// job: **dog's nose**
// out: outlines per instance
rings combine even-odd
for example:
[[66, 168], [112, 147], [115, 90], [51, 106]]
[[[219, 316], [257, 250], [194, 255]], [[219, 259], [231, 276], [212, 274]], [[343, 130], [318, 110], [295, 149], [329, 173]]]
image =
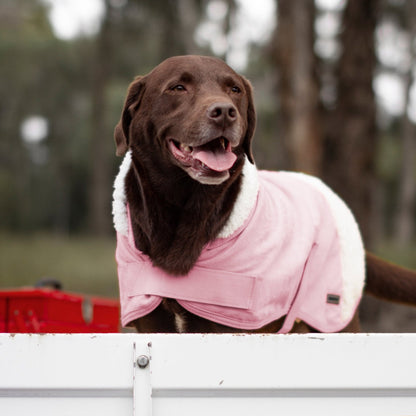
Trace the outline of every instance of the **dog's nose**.
[[237, 110], [235, 106], [231, 103], [214, 103], [207, 109], [208, 118], [218, 124], [226, 125], [232, 123], [236, 120], [237, 116]]

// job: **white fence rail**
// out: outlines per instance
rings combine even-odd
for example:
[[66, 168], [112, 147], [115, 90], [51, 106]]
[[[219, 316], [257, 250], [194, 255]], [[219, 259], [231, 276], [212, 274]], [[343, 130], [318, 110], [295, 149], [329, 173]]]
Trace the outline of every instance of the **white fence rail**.
[[18, 335], [0, 334], [0, 415], [8, 416], [123, 415], [145, 416], [176, 415], [180, 416], [311, 415], [330, 416], [387, 415], [416, 416], [416, 334], [340, 335], [170, 335], [99, 334], [67, 335]]

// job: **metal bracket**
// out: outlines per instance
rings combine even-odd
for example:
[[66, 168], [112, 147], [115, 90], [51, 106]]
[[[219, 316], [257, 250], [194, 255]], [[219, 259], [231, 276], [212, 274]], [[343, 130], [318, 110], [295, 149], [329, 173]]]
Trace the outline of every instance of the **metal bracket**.
[[133, 345], [133, 416], [152, 416], [152, 396], [151, 373], [151, 342], [145, 343], [138, 343], [134, 342]]

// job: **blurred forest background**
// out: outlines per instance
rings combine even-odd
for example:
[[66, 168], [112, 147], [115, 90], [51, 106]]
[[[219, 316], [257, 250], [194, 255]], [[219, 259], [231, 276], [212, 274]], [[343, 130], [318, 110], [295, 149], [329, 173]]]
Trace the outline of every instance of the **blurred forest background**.
[[[367, 246], [387, 258], [416, 269], [416, 130], [416, 82], [416, 2], [411, 0], [103, 0], [0, 0], [0, 288], [32, 284], [42, 277], [53, 277], [62, 281], [65, 289], [114, 296], [118, 293], [114, 259], [115, 237], [112, 228], [111, 205], [112, 183], [120, 161], [115, 156], [112, 133], [120, 115], [127, 87], [135, 75], [146, 73], [166, 57], [181, 54], [219, 55], [254, 84], [258, 122], [254, 151], [259, 168], [300, 170], [319, 176], [334, 188], [351, 206], [360, 224]], [[416, 310], [366, 299], [362, 312], [364, 329], [395, 332], [416, 330]]]

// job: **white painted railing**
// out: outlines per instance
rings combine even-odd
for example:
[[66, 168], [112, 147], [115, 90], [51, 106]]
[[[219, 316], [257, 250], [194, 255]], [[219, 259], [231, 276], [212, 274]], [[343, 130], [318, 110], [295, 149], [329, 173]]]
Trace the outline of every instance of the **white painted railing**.
[[177, 416], [311, 415], [352, 416], [416, 415], [416, 334], [366, 335], [160, 335], [109, 334], [55, 335], [20, 335], [0, 334], [0, 415], [79, 416], [133, 415], [138, 416], [161, 415]]

